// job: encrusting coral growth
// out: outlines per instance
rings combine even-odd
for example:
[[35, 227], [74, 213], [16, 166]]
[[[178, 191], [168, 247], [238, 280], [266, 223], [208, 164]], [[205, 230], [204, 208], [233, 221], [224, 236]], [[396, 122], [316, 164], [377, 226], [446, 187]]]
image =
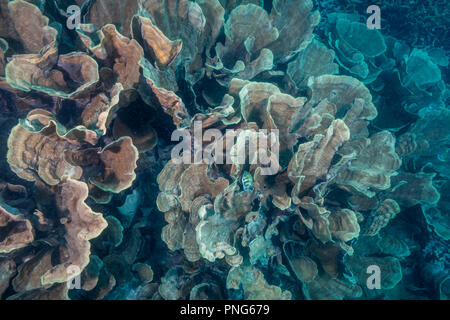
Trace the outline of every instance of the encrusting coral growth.
[[[0, 107], [9, 131], [0, 130], [7, 147], [3, 152], [8, 173], [0, 177], [0, 297], [11, 299], [298, 299], [343, 299], [378, 298], [366, 288], [367, 266], [380, 265], [382, 274], [380, 295], [395, 298], [403, 276], [401, 262], [411, 254], [408, 241], [400, 239], [402, 213], [416, 207], [423, 212], [428, 227], [443, 241], [449, 241], [449, 113], [445, 106], [446, 90], [440, 67], [446, 63], [435, 54], [411, 48], [378, 30], [368, 30], [357, 15], [341, 14], [328, 15], [326, 28], [318, 28], [321, 16], [311, 0], [273, 0], [268, 9], [266, 1], [182, 0], [92, 0], [75, 31], [65, 28], [64, 6], [72, 4], [82, 5], [83, 1], [46, 2], [46, 10], [35, 5], [36, 1], [0, 0]], [[230, 162], [198, 161], [183, 164], [170, 157], [173, 147], [172, 132], [180, 128], [195, 135], [199, 121], [202, 129], [213, 129], [222, 136], [189, 142], [181, 155], [185, 159], [197, 158], [198, 147], [210, 151], [215, 160], [223, 154], [228, 131], [238, 132], [229, 145]], [[416, 120], [396, 126], [380, 126], [377, 119], [385, 117], [388, 89], [403, 97], [398, 113], [408, 113]], [[270, 147], [260, 146], [252, 155], [247, 139], [270, 142]], [[265, 174], [269, 164], [251, 162], [255, 156], [269, 158], [273, 174]], [[66, 283], [80, 279], [81, 287], [70, 290]], [[440, 276], [436, 286], [445, 291], [445, 278]], [[391, 80], [399, 88], [388, 88]], [[275, 139], [269, 131], [279, 130]]]

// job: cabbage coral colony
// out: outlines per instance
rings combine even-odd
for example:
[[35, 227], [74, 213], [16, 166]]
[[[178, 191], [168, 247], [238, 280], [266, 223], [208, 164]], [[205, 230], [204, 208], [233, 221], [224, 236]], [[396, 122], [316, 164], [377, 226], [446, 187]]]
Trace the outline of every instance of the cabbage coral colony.
[[[0, 297], [6, 299], [385, 299], [449, 298], [448, 261], [450, 172], [448, 90], [440, 70], [448, 68], [448, 54], [442, 49], [420, 49], [365, 26], [361, 17], [354, 13], [324, 13], [325, 21], [311, 0], [236, 1], [220, 0], [97, 0], [49, 1], [0, 0], [0, 85], [2, 173], [0, 177]], [[271, 129], [279, 129], [279, 157], [274, 175], [263, 175], [261, 165], [246, 163], [205, 163], [181, 164], [170, 158], [172, 132], [178, 128], [193, 131], [194, 121], [201, 121], [203, 129], [231, 130], [252, 129], [257, 135]], [[66, 28], [67, 6], [79, 5], [83, 16], [75, 31]], [[381, 269], [381, 288], [371, 291], [366, 284], [368, 267], [375, 265]], [[203, 147], [214, 147], [222, 141], [203, 141]], [[78, 277], [80, 287], [66, 284]], [[420, 288], [417, 279], [425, 279], [426, 288]], [[238, 136], [233, 147], [239, 150], [241, 141]]]

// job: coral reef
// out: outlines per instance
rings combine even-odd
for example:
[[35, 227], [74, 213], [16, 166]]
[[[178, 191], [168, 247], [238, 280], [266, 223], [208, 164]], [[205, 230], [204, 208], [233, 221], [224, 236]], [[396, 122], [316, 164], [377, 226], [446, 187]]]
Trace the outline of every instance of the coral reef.
[[[231, 0], [89, 0], [45, 1], [45, 6], [26, 0], [0, 1], [0, 168], [0, 299], [152, 299], [157, 300], [200, 299], [448, 299], [450, 219], [450, 140], [448, 100], [448, 50], [434, 47], [417, 47], [384, 30], [370, 30], [348, 1], [327, 6], [306, 0], [243, 1]], [[67, 27], [66, 5], [82, 6], [81, 22], [73, 29]], [[374, 265], [381, 271], [380, 287], [372, 291], [368, 284], [369, 271]]]

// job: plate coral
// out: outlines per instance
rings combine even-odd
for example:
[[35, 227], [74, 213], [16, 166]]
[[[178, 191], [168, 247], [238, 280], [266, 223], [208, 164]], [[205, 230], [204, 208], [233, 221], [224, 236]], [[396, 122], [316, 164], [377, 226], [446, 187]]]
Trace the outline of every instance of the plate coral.
[[[413, 40], [399, 29], [422, 19], [424, 28], [439, 30], [439, 16], [420, 18], [414, 6], [401, 24], [389, 23], [379, 30], [367, 28], [365, 10], [359, 1], [275, 0], [271, 1], [205, 0], [0, 0], [0, 299], [138, 299], [168, 300], [187, 299], [448, 299], [450, 220], [450, 122], [448, 79], [449, 43], [429, 40], [438, 35], [418, 33]], [[430, 13], [449, 9], [442, 1], [428, 2]], [[389, 18], [395, 9], [386, 1], [379, 2]], [[78, 14], [70, 14], [68, 7], [78, 8]], [[184, 139], [181, 150], [175, 135]], [[373, 269], [379, 280], [371, 282]]]

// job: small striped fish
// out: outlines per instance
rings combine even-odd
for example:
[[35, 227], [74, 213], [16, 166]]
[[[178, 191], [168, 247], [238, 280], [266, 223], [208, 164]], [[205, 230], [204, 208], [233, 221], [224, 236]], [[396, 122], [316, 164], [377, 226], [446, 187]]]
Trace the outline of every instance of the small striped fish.
[[248, 192], [253, 191], [253, 179], [252, 175], [247, 171], [244, 171], [242, 177], [242, 184], [244, 191]]

